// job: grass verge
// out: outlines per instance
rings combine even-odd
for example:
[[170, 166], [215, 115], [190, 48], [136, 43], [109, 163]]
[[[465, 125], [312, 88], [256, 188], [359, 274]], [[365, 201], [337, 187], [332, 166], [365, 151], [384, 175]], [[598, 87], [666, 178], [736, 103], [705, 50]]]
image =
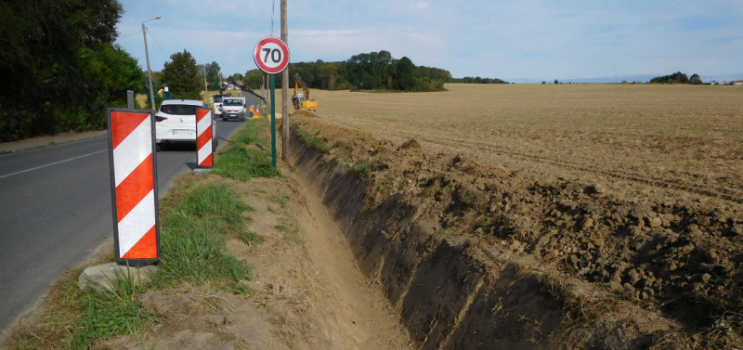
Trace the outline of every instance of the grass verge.
[[268, 129], [266, 119], [259, 119], [246, 122], [244, 126], [233, 139], [232, 144], [228, 150], [220, 155], [217, 159], [214, 168], [221, 176], [232, 178], [239, 181], [248, 181], [254, 177], [275, 177], [280, 175], [279, 171], [271, 166], [271, 154], [261, 148], [254, 148], [255, 144], [262, 145], [266, 145], [266, 141], [260, 137], [261, 130]]
[[230, 290], [235, 293], [245, 294], [249, 291], [239, 281], [249, 279], [249, 268], [245, 263], [226, 253], [225, 244], [229, 236], [239, 237], [246, 232], [246, 225], [250, 219], [242, 214], [253, 209], [238, 199], [236, 194], [232, 188], [224, 184], [193, 185], [188, 196], [174, 204], [161, 217], [161, 243], [162, 259], [152, 283], [157, 288], [172, 286], [180, 282], [194, 283], [199, 285], [212, 284], [223, 290]]
[[[160, 202], [161, 261], [158, 266], [158, 272], [148, 284], [135, 286], [130, 276], [116, 276], [112, 283], [114, 291], [80, 290], [76, 280], [84, 268], [67, 271], [52, 287], [35, 319], [14, 329], [2, 347], [9, 349], [89, 349], [97, 346], [97, 342], [116, 335], [130, 335], [138, 339], [145, 336], [147, 331], [158, 319], [154, 312], [144, 309], [138, 298], [140, 294], [151, 288], [165, 288], [184, 283], [205, 285], [239, 294], [248, 295], [250, 291], [246, 284], [240, 282], [250, 279], [250, 269], [246, 263], [226, 253], [226, 242], [231, 236], [250, 245], [261, 244], [261, 238], [247, 228], [250, 218], [243, 214], [255, 210], [242, 202], [232, 188], [225, 184], [209, 183], [205, 180], [185, 180], [178, 183], [167, 197]], [[217, 158], [217, 163], [230, 170], [236, 178], [248, 179], [255, 176], [275, 177], [280, 174], [270, 166], [269, 154], [258, 149], [247, 149], [248, 144], [266, 144], [259, 136], [263, 124], [250, 121], [238, 134], [231, 149]], [[93, 265], [115, 261], [112, 253], [97, 259]], [[239, 151], [244, 151], [244, 155], [235, 156]], [[233, 152], [231, 160], [228, 152]], [[245, 156], [253, 160], [245, 161]]]

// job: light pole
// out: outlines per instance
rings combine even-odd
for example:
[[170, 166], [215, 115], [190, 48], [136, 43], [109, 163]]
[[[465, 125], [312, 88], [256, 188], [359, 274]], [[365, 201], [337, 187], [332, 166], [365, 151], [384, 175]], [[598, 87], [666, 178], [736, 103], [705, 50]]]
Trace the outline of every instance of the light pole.
[[203, 69], [205, 85], [205, 95], [206, 103], [209, 104], [210, 102], [208, 94], [208, 87], [207, 78], [206, 73], [207, 75], [206, 67], [210, 64], [208, 63], [207, 63], [203, 65]]
[[144, 23], [151, 20], [159, 20], [162, 16], [157, 16], [150, 19], [146, 20], [142, 22], [142, 27], [144, 39], [147, 65], [149, 80], [148, 82], [151, 102], [151, 107], [154, 113], [155, 109], [154, 93], [152, 83], [153, 83], [152, 74], [150, 66], [147, 43], [146, 34], [146, 29]]

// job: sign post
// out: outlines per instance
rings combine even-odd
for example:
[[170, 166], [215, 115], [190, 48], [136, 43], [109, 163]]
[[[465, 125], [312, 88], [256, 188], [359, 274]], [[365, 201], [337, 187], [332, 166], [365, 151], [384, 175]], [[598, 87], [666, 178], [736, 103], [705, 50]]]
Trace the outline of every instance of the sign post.
[[275, 75], [283, 71], [288, 66], [290, 55], [287, 45], [281, 40], [275, 37], [265, 37], [258, 42], [255, 47], [253, 57], [258, 68], [270, 75], [271, 117], [271, 134], [272, 156], [272, 166], [276, 169], [276, 133], [275, 110]]
[[155, 149], [155, 123], [152, 111], [109, 108], [107, 113], [109, 136], [109, 152], [114, 233], [115, 255], [117, 264], [133, 266], [142, 266], [158, 262], [160, 257], [156, 154]]

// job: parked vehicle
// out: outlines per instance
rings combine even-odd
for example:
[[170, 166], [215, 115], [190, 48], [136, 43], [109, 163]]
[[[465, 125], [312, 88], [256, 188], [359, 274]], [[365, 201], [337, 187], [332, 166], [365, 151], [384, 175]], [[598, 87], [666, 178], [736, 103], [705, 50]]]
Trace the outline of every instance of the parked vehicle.
[[[156, 126], [156, 141], [159, 150], [162, 144], [177, 143], [196, 143], [196, 108], [199, 107], [209, 108], [207, 104], [199, 100], [167, 100], [162, 103], [159, 111], [155, 114]], [[212, 117], [212, 146], [214, 152], [218, 143], [216, 121]]]
[[222, 112], [221, 117], [224, 122], [229, 118], [238, 118], [244, 122], [247, 118], [246, 102], [245, 97], [224, 97], [221, 109]]
[[233, 97], [230, 95], [226, 95], [218, 94], [220, 95], [215, 95], [212, 97], [213, 107], [213, 113], [215, 118], [217, 118], [221, 117], [222, 111], [223, 100], [224, 98]]

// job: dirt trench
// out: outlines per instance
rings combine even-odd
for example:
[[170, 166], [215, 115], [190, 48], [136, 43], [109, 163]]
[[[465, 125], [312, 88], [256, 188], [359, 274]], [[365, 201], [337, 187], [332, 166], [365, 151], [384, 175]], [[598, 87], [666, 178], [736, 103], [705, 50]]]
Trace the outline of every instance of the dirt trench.
[[[710, 348], [729, 349], [740, 344], [737, 319], [725, 318], [723, 310], [736, 302], [738, 263], [718, 257], [713, 244], [698, 237], [693, 219], [716, 215], [721, 225], [708, 222], [705, 231], [733, 232], [740, 229], [739, 217], [720, 219], [719, 215], [698, 210], [683, 216], [680, 204], [656, 204], [654, 215], [644, 215], [611, 198], [590, 198], [604, 209], [586, 209], [561, 192], [573, 192], [589, 197], [603, 189], [569, 184], [562, 187], [528, 182], [516, 174], [480, 166], [460, 156], [425, 155], [414, 140], [398, 146], [363, 132], [321, 125], [316, 121], [300, 119], [292, 130], [290, 145], [295, 166], [327, 207], [343, 231], [361, 269], [368, 279], [380, 285], [419, 349], [635, 349]], [[692, 287], [654, 265], [664, 261], [669, 267], [674, 259], [689, 265], [684, 272], [705, 281]], [[307, 141], [307, 131], [326, 144], [336, 146], [330, 152]], [[717, 275], [702, 275], [698, 268], [719, 268]], [[518, 216], [508, 209], [523, 205]], [[729, 257], [735, 256], [737, 249], [727, 251]], [[615, 227], [603, 233], [598, 227]], [[529, 226], [529, 216], [538, 222]], [[729, 279], [714, 284], [713, 279]], [[616, 222], [606, 223], [613, 216]], [[676, 226], [685, 225], [675, 233]]]

